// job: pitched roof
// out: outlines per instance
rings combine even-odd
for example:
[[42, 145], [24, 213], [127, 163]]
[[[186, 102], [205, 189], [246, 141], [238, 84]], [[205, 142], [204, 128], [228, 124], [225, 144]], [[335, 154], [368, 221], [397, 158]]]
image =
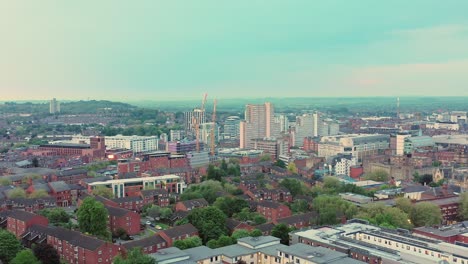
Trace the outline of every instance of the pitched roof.
[[280, 207], [282, 204], [270, 201], [262, 200], [257, 203], [257, 206], [260, 206], [270, 208], [275, 208], [275, 209]]
[[19, 210], [11, 210], [8, 216], [9, 217], [23, 221], [28, 221], [39, 215], [25, 211]]
[[128, 250], [129, 250], [136, 247], [143, 248], [151, 246], [154, 246], [158, 244], [166, 243], [166, 241], [158, 234], [151, 236], [143, 239], [129, 242], [122, 245], [122, 246]]
[[268, 232], [272, 230], [275, 226], [274, 224], [270, 222], [271, 223], [267, 223], [255, 226], [255, 229], [257, 229], [263, 232]]
[[70, 188], [66, 182], [62, 181], [57, 181], [53, 182], [49, 182], [49, 186], [52, 190], [56, 192], [69, 191], [70, 189]]
[[57, 174], [58, 177], [72, 176], [74, 175], [87, 174], [87, 171], [83, 169], [69, 169], [67, 170], [60, 170]]
[[153, 196], [164, 195], [168, 194], [167, 190], [163, 189], [151, 189], [149, 190], [142, 190], [141, 193], [143, 196]]
[[191, 209], [199, 207], [205, 207], [209, 205], [209, 203], [203, 198], [198, 198], [200, 199], [196, 199], [183, 201], [182, 202], [185, 206], [186, 208]]
[[198, 232], [198, 231], [192, 224], [188, 223], [183, 225], [174, 227], [170, 229], [163, 231], [168, 237], [173, 238]]
[[121, 208], [109, 206], [105, 206], [106, 210], [107, 209], [109, 216], [113, 216], [122, 217], [126, 215], [130, 212], [129, 210]]
[[310, 212], [308, 213], [307, 213], [295, 215], [288, 217], [282, 218], [277, 220], [278, 223], [283, 223], [289, 225], [293, 225], [300, 222], [309, 223], [317, 217], [319, 215], [315, 212]]
[[126, 196], [128, 197], [123, 197], [112, 199], [111, 200], [118, 203], [131, 202], [142, 201], [141, 197], [135, 196]]
[[106, 242], [97, 238], [90, 236], [85, 235], [79, 232], [70, 230], [64, 228], [58, 227], [50, 227], [50, 226], [46, 228], [42, 228], [42, 232], [46, 233], [46, 234], [57, 238], [61, 240], [67, 241], [71, 244], [79, 247], [93, 251], [105, 244]]
[[227, 218], [226, 221], [226, 228], [227, 226], [228, 230], [233, 231], [236, 227], [242, 223], [242, 222], [232, 218]]

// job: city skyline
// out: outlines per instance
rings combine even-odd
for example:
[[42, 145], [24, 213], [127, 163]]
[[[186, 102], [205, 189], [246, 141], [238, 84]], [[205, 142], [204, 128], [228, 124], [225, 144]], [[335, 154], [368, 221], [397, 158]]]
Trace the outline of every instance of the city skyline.
[[50, 0], [36, 3], [12, 2], [0, 4], [0, 32], [4, 38], [0, 50], [0, 85], [2, 92], [1, 100], [49, 100], [54, 97], [60, 100], [101, 99], [125, 101], [134, 100], [196, 100], [205, 92], [217, 98], [311, 97], [438, 96], [468, 96], [466, 91], [468, 60], [468, 18], [463, 10], [468, 10], [468, 2], [459, 0], [444, 1], [397, 1], [376, 3], [372, 1], [297, 1], [293, 2], [253, 1], [220, 2], [215, 1], [193, 2], [173, 1], [169, 2], [141, 1], [137, 4], [111, 1], [70, 3]]

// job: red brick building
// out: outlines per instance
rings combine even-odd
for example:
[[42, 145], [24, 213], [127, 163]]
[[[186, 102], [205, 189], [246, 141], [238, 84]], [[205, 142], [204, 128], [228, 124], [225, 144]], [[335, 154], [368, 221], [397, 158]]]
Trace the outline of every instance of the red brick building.
[[56, 199], [57, 206], [62, 207], [66, 207], [72, 205], [72, 198], [71, 189], [68, 185], [68, 184], [63, 181], [57, 181], [53, 182], [49, 182], [48, 185], [50, 189], [50, 193], [49, 194]]
[[457, 220], [458, 213], [459, 209], [459, 204], [460, 200], [458, 196], [454, 196], [454, 197], [435, 199], [429, 200], [422, 200], [417, 202], [429, 202], [437, 205], [440, 209], [442, 214], [443, 220], [443, 224], [447, 225], [448, 224], [452, 224], [456, 222]]
[[56, 199], [53, 197], [45, 197], [43, 198], [17, 198], [5, 200], [0, 200], [0, 211], [9, 210], [21, 210], [33, 213], [48, 208], [52, 208], [56, 207]]
[[454, 244], [458, 242], [465, 243], [463, 244], [468, 244], [468, 220], [463, 222], [448, 226], [438, 227], [419, 227], [412, 230], [414, 234], [439, 240]]
[[257, 205], [257, 212], [261, 214], [263, 216], [269, 221], [271, 221], [276, 222], [279, 218], [283, 218], [288, 217], [292, 215], [292, 213], [288, 206], [278, 203], [270, 201], [259, 201]]
[[141, 249], [145, 255], [146, 254], [154, 253], [161, 249], [169, 247], [168, 246], [167, 241], [163, 239], [161, 235], [157, 234], [154, 235], [140, 240], [138, 240], [129, 242], [122, 245], [122, 250], [129, 251], [133, 248], [141, 248]]
[[174, 227], [170, 229], [162, 231], [158, 233], [166, 242], [169, 248], [172, 246], [174, 241], [178, 240], [182, 240], [193, 236], [198, 236], [198, 231], [191, 223], [183, 225]]
[[190, 211], [196, 208], [199, 208], [206, 207], [210, 204], [203, 198], [199, 198], [201, 199], [196, 199], [184, 201], [177, 202], [175, 208], [176, 211]]
[[[121, 248], [118, 246], [91, 236], [88, 236], [76, 231], [74, 231], [59, 227], [43, 227], [35, 225], [30, 228], [23, 236], [23, 239], [33, 240], [30, 242], [40, 242], [52, 245], [58, 252], [61, 257], [66, 263], [75, 264], [104, 263], [112, 263], [113, 258], [121, 252]], [[40, 241], [33, 241], [41, 237]]]
[[303, 150], [307, 152], [311, 152], [316, 153], [318, 152], [319, 139], [314, 138], [310, 137], [305, 137], [303, 141]]
[[101, 159], [105, 157], [105, 141], [104, 137], [90, 137], [90, 144], [48, 144], [40, 145], [37, 151], [43, 153], [51, 153], [56, 156], [79, 156], [83, 157], [85, 156], [91, 159]]
[[252, 200], [259, 201], [268, 200], [280, 202], [292, 202], [293, 198], [291, 194], [287, 189], [283, 188], [272, 189], [260, 188], [262, 189], [248, 190], [244, 193], [252, 199]]
[[169, 206], [170, 203], [169, 194], [165, 189], [153, 189], [151, 190], [142, 190], [141, 193], [141, 197], [143, 200], [144, 205], [148, 204], [155, 204], [161, 207], [165, 207]]
[[47, 181], [51, 182], [52, 181], [63, 181], [67, 183], [68, 184], [77, 184], [83, 179], [90, 178], [92, 177], [88, 177], [87, 172], [86, 170], [82, 169], [68, 169], [66, 170], [60, 170], [56, 173], [51, 175], [48, 177]]
[[117, 204], [118, 204], [118, 207], [137, 212], [140, 212], [142, 207], [144, 206], [144, 202], [142, 198], [138, 196], [129, 196], [125, 197], [117, 198], [110, 200], [112, 201]]
[[140, 219], [141, 219], [139, 214], [129, 210], [121, 208], [116, 207], [106, 206], [108, 212], [109, 222], [109, 227], [112, 233], [115, 234], [119, 228], [125, 230], [128, 235], [137, 235], [140, 231]]
[[300, 214], [291, 216], [290, 217], [282, 218], [276, 220], [276, 224], [284, 223], [285, 224], [289, 227], [293, 227], [297, 229], [300, 229], [305, 227], [309, 227], [315, 223], [317, 223], [317, 219], [318, 217], [317, 213], [313, 212], [309, 212], [309, 213]]
[[26, 230], [33, 225], [39, 225], [48, 226], [48, 220], [46, 217], [32, 213], [24, 211], [16, 210], [12, 210], [10, 211], [6, 211], [6, 218], [7, 230], [12, 233], [18, 238], [21, 237]]

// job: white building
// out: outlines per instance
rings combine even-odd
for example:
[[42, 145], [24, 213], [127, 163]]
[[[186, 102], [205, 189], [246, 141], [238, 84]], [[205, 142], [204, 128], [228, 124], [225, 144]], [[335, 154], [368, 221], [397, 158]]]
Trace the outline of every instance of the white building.
[[350, 159], [342, 158], [335, 164], [335, 174], [338, 175], [343, 175], [350, 176], [350, 170], [351, 166], [353, 166], [357, 165], [357, 159], [353, 157], [353, 158]]
[[397, 134], [395, 138], [395, 154], [398, 155], [404, 155], [405, 145], [405, 139], [412, 136], [409, 134]]
[[436, 130], [440, 129], [447, 130], [452, 130], [457, 131], [461, 128], [460, 127], [458, 123], [446, 122], [436, 122], [434, 123], [428, 123], [426, 124], [426, 128], [431, 129], [436, 129]]
[[389, 148], [390, 139], [389, 135], [377, 134], [345, 134], [347, 135], [342, 135], [322, 137], [318, 147], [318, 156], [328, 158], [328, 157], [337, 155], [341, 153], [349, 153], [358, 159], [358, 160], [364, 156], [377, 154], [379, 150], [384, 150]]
[[50, 114], [53, 114], [60, 113], [60, 102], [55, 99], [57, 98], [52, 98], [54, 99], [50, 100], [50, 104], [49, 106], [50, 110]]
[[183, 139], [184, 131], [180, 130], [170, 130], [170, 141], [178, 141]]
[[[107, 149], [122, 148], [133, 150], [134, 153], [149, 152], [158, 150], [158, 136], [129, 136], [117, 135], [115, 136], [105, 136], [105, 142]], [[90, 140], [89, 136], [75, 135], [71, 138], [71, 143], [90, 144]]]
[[246, 105], [245, 114], [245, 120], [240, 122], [240, 148], [245, 149], [252, 149], [253, 145], [252, 139], [263, 138], [267, 138], [274, 137], [278, 136], [279, 128], [279, 123], [276, 123], [274, 119], [274, 106], [268, 102], [263, 104], [255, 105], [250, 104]]
[[210, 123], [204, 123], [200, 125], [200, 139], [199, 137], [200, 142], [203, 142], [206, 146], [210, 146], [211, 142], [211, 135], [213, 127], [214, 125], [214, 142], [216, 143], [218, 142], [219, 134], [219, 128], [217, 124], [212, 122], [208, 122]]
[[[199, 124], [206, 123], [206, 115], [205, 110], [200, 109], [196, 108], [191, 111], [188, 111], [184, 112], [184, 127], [187, 134], [187, 135], [191, 135], [194, 136], [195, 128], [195, 123]], [[172, 138], [171, 141], [173, 141]]]
[[223, 139], [234, 140], [239, 139], [240, 135], [240, 129], [239, 131], [240, 123], [240, 117], [238, 116], [230, 116], [225, 120], [224, 125]]

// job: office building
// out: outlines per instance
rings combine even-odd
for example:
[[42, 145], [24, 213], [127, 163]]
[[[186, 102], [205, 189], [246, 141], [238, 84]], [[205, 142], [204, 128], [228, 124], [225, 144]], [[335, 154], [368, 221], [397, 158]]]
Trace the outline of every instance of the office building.
[[208, 122], [210, 123], [204, 123], [200, 125], [200, 135], [199, 139], [201, 143], [202, 142], [206, 145], [210, 146], [211, 142], [211, 136], [213, 127], [214, 125], [214, 139], [215, 145], [218, 141], [219, 135], [219, 128], [217, 124], [212, 122]]
[[267, 102], [263, 104], [258, 105], [254, 105], [250, 104], [246, 105], [245, 114], [245, 120], [240, 122], [240, 148], [247, 149], [252, 149], [253, 145], [252, 139], [265, 138], [275, 137], [275, 135], [280, 130], [276, 127], [280, 125], [274, 122], [274, 108], [272, 104]]
[[282, 155], [283, 155], [289, 152], [288, 143], [287, 141], [280, 138], [279, 139], [275, 138], [260, 138], [258, 139], [253, 139], [251, 140], [253, 144], [252, 148], [250, 149], [256, 150], [260, 150], [264, 152], [265, 154], [269, 154], [272, 158], [273, 160], [277, 160], [281, 154]]
[[322, 137], [318, 147], [318, 156], [327, 158], [333, 156], [337, 155], [341, 153], [350, 153], [359, 160], [365, 156], [375, 155], [389, 148], [390, 137], [389, 135], [373, 134], [345, 134], [347, 135], [342, 135]]
[[50, 100], [49, 110], [50, 114], [55, 114], [60, 113], [60, 102], [55, 99], [57, 98], [52, 98], [54, 99]]
[[138, 153], [149, 152], [158, 150], [158, 136], [127, 136], [117, 135], [115, 136], [111, 136], [105, 137], [106, 143], [107, 148], [113, 149], [114, 148], [124, 148], [132, 150], [134, 153]]

